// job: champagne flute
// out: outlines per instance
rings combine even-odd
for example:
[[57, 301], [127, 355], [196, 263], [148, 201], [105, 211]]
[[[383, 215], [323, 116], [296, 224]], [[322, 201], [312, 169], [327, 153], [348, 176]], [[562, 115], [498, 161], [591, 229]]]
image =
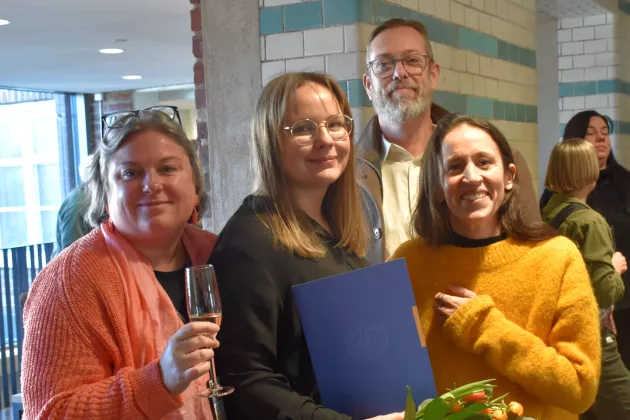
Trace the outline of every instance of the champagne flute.
[[[186, 268], [186, 296], [188, 313], [190, 321], [201, 321], [212, 322], [220, 326], [221, 322], [222, 314], [221, 304], [215, 272], [212, 265], [205, 265], [201, 266], [195, 266]], [[208, 392], [201, 395], [203, 397], [220, 397], [234, 393], [234, 387], [222, 386], [217, 382], [214, 359], [211, 359], [210, 379], [208, 383]]]

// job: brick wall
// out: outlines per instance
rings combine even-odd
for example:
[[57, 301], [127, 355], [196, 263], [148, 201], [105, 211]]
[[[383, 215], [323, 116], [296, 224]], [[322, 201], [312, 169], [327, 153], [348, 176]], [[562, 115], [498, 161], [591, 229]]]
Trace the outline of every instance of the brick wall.
[[558, 55], [560, 90], [559, 108], [560, 112], [560, 136], [571, 117], [582, 110], [594, 109], [610, 117], [615, 123], [614, 133], [611, 137], [614, 154], [627, 167], [630, 163], [630, 105], [628, 101], [630, 93], [629, 36], [626, 29], [630, 19], [622, 10], [614, 10], [613, 13], [566, 19], [558, 21]]
[[441, 79], [434, 100], [451, 111], [462, 112], [491, 119], [506, 135], [512, 144], [524, 154], [535, 177], [537, 173], [537, 133], [536, 24], [534, 0], [400, 0], [393, 1], [373, 0], [327, 0], [302, 2], [297, 0], [260, 0], [260, 35], [263, 85], [276, 76], [285, 72], [306, 70], [327, 72], [336, 78], [348, 94], [359, 134], [373, 112], [369, 99], [364, 91], [361, 78], [364, 73], [367, 37], [374, 27], [390, 18], [401, 17], [419, 20], [428, 28], [436, 60], [442, 67]]
[[93, 153], [95, 146], [99, 144], [102, 139], [102, 133], [101, 116], [111, 113], [130, 110], [134, 110], [133, 97], [133, 91], [121, 91], [117, 92], [109, 92], [103, 93], [100, 101], [95, 101], [95, 95], [85, 95], [86, 99], [86, 107], [88, 130], [88, 153]]

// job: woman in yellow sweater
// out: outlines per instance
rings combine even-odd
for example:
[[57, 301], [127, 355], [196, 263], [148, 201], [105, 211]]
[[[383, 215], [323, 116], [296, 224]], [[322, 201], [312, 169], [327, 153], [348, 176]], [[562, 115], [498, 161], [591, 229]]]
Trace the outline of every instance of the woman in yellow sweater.
[[439, 393], [458, 385], [489, 378], [496, 378], [496, 396], [510, 392], [506, 400], [517, 400], [525, 406], [525, 416], [543, 420], [578, 419], [577, 413], [585, 412], [595, 400], [600, 372], [600, 350], [598, 309], [583, 260], [575, 245], [565, 237], [557, 236], [544, 224], [528, 225], [521, 216], [517, 170], [510, 147], [501, 132], [489, 122], [471, 117], [450, 114], [442, 119], [435, 130], [424, 153], [418, 201], [413, 220], [413, 228], [419, 237], [400, 246], [392, 258], [406, 258]]

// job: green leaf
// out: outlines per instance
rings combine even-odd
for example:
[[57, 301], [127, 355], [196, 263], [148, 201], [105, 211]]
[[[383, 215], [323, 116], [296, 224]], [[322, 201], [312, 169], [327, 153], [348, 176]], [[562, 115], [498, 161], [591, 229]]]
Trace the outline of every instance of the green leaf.
[[413, 399], [412, 393], [412, 389], [408, 386], [407, 387], [408, 391], [405, 409], [404, 412], [404, 420], [414, 420], [415, 418], [416, 412], [416, 408], [415, 403]]
[[445, 401], [440, 398], [436, 398], [429, 403], [426, 407], [424, 413], [424, 420], [443, 420], [448, 411], [448, 407]]

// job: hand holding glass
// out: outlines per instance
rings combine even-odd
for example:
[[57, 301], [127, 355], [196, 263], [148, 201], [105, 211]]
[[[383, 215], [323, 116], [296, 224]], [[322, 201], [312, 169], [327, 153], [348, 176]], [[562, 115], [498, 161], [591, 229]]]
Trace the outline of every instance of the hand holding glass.
[[[222, 314], [220, 298], [214, 269], [212, 265], [205, 265], [203, 266], [195, 266], [186, 268], [186, 294], [188, 313], [190, 321], [203, 321], [215, 323], [220, 326]], [[211, 359], [210, 379], [208, 383], [208, 392], [201, 395], [203, 397], [220, 397], [231, 394], [234, 390], [234, 387], [224, 387], [219, 384], [216, 378], [214, 359]]]

